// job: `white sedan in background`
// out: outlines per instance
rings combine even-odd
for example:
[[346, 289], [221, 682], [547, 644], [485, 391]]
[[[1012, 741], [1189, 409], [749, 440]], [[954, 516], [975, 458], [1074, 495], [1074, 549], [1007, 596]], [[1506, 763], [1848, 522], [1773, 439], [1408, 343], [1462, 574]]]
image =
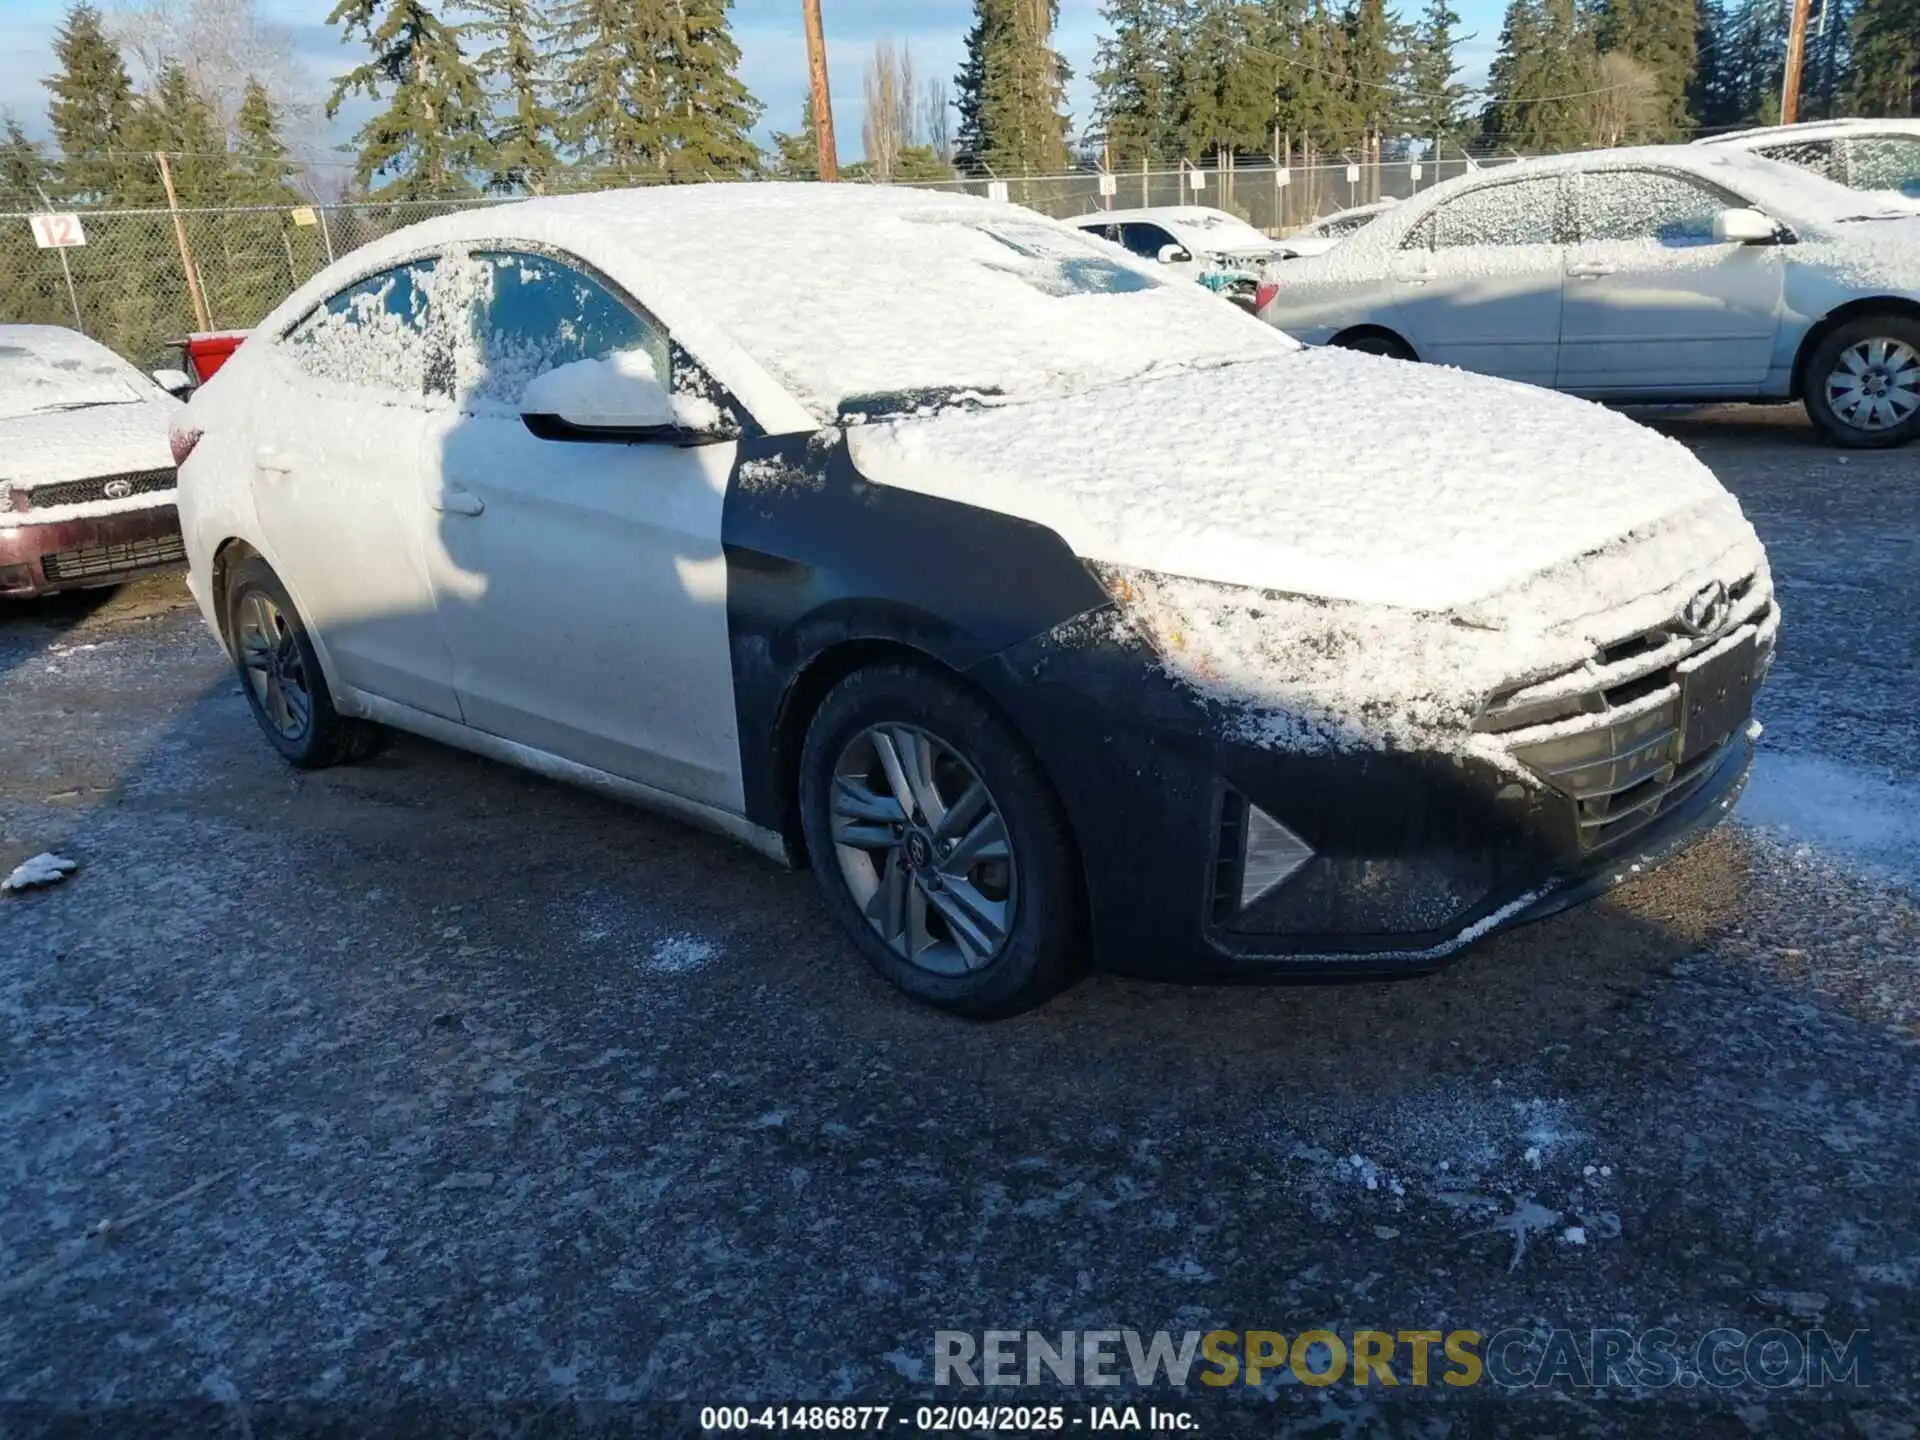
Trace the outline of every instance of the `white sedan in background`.
[[1362, 229], [1398, 202], [1393, 197], [1333, 213], [1302, 227], [1286, 237], [1282, 243], [1287, 257], [1294, 258], [1323, 254], [1342, 240]]
[[1115, 243], [1146, 261], [1166, 266], [1171, 274], [1194, 280], [1251, 311], [1260, 271], [1267, 262], [1288, 257], [1290, 249], [1234, 214], [1210, 207], [1178, 206], [1095, 212], [1068, 220], [1067, 224]]
[[1920, 118], [1884, 118], [1876, 119], [1840, 119], [1746, 130], [1702, 139], [1695, 144], [1737, 149], [1796, 166], [1893, 205], [1920, 209]]
[[1398, 206], [1330, 253], [1267, 268], [1259, 314], [1301, 340], [1450, 365], [1612, 402], [1803, 401], [1813, 422], [1839, 444], [1874, 447], [1899, 445], [1920, 436], [1920, 217], [1878, 208], [1870, 198], [1790, 167], [1731, 149], [1673, 145], [1532, 160], [1448, 182]]

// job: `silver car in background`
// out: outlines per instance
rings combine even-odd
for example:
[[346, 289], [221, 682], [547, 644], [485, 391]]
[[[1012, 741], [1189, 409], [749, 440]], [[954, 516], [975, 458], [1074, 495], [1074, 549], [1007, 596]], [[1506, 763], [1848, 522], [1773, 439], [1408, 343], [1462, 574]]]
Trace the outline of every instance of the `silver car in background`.
[[1893, 205], [1920, 210], [1920, 118], [1831, 119], [1827, 120], [1745, 130], [1701, 139], [1695, 144], [1738, 149], [1795, 166]]
[[1731, 148], [1667, 145], [1526, 161], [1450, 181], [1396, 207], [1326, 254], [1267, 267], [1260, 316], [1303, 341], [1439, 363], [1613, 402], [1803, 401], [1815, 425], [1841, 445], [1886, 448], [1920, 436], [1920, 219], [1805, 172]]

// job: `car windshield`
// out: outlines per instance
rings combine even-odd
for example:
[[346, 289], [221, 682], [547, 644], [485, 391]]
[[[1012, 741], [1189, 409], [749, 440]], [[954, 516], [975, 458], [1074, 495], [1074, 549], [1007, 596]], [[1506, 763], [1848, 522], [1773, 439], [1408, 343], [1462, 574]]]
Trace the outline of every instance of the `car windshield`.
[[[835, 197], [830, 205], [784, 208], [776, 223], [739, 223], [729, 238], [734, 264], [716, 268], [705, 230], [663, 226], [652, 241], [654, 253], [728, 335], [820, 418], [876, 418], [923, 409], [929, 396], [990, 395], [1013, 401], [1078, 392], [1147, 373], [1272, 354], [1296, 348], [1280, 332], [1250, 320], [1185, 278], [1164, 279], [1079, 230], [1004, 206], [936, 205], [921, 209]], [[729, 197], [737, 218], [763, 202], [737, 193]]]
[[144, 398], [131, 379], [127, 368], [105, 352], [95, 353], [79, 344], [29, 341], [0, 337], [0, 420], [105, 405], [137, 403]]

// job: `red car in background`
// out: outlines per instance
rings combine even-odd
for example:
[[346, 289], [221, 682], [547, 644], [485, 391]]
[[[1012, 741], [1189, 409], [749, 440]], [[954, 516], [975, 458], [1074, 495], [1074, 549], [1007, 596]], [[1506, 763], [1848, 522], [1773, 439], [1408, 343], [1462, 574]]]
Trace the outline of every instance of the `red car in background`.
[[246, 338], [248, 330], [229, 331], [191, 334], [182, 345], [185, 370], [196, 387], [210, 379]]

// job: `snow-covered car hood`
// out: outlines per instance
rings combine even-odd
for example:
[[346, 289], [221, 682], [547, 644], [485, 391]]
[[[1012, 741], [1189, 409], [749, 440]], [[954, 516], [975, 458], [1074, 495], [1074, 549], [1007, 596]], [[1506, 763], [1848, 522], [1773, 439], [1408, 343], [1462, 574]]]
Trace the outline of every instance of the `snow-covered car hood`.
[[1331, 349], [1180, 373], [1054, 401], [855, 428], [848, 437], [856, 465], [871, 479], [1013, 514], [1053, 529], [1100, 572], [1117, 604], [1115, 621], [1148, 637], [1169, 672], [1224, 707], [1231, 733], [1250, 743], [1281, 749], [1417, 748], [1477, 754], [1532, 784], [1495, 739], [1473, 732], [1474, 718], [1496, 693], [1585, 666], [1603, 646], [1664, 626], [1710, 580], [1763, 606], [1772, 593], [1763, 550], [1735, 500], [1685, 448], [1597, 405], [1525, 386]]
[[147, 400], [41, 413], [0, 421], [0, 481], [28, 489], [34, 485], [172, 466], [168, 431], [172, 418], [184, 408], [168, 396]]
[[[1054, 400], [855, 428], [850, 437], [854, 460], [872, 480], [1007, 512], [1056, 530], [1083, 558], [1117, 566], [1311, 597], [1486, 617], [1494, 598], [1579, 557], [1675, 526], [1702, 524], [1728, 538], [1752, 535], [1736, 503], [1708, 470], [1680, 445], [1594, 404], [1515, 384], [1335, 350], [1318, 350], [1270, 360], [1196, 369]], [[1626, 597], [1569, 595], [1554, 608]]]

